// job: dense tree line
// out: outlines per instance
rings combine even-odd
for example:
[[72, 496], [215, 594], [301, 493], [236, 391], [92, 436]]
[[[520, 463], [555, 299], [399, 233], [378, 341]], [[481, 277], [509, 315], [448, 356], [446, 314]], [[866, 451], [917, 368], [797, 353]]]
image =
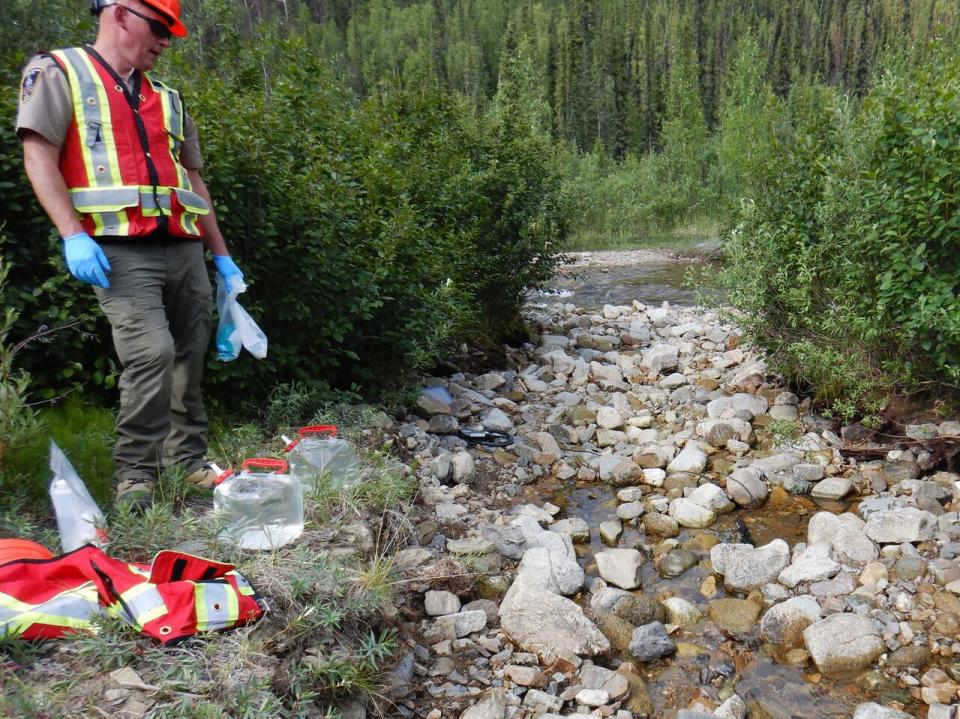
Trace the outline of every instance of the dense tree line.
[[617, 158], [658, 148], [676, 71], [693, 73], [692, 87], [710, 129], [719, 121], [725, 82], [738, 41], [749, 34], [757, 40], [768, 83], [781, 98], [798, 82], [822, 82], [863, 94], [888, 47], [921, 49], [930, 35], [956, 33], [960, 9], [955, 0], [419, 0], [284, 0], [279, 3], [262, 1], [246, 4], [250, 14], [280, 14], [289, 22], [314, 21], [320, 52], [343, 58], [342, 70], [360, 95], [374, 92], [385, 83], [416, 87], [432, 84], [464, 94], [477, 109], [487, 106], [505, 74], [523, 72], [532, 100], [543, 100], [549, 107], [549, 125], [556, 138], [573, 141], [580, 150], [589, 150], [598, 142]]
[[862, 101], [855, 103], [831, 87], [813, 85], [797, 89], [777, 112], [778, 133], [763, 143], [752, 164], [756, 186], [764, 188], [745, 200], [724, 243], [728, 255], [719, 279], [741, 311], [739, 320], [784, 374], [809, 387], [845, 421], [866, 413], [868, 419], [878, 423], [892, 391], [934, 389], [939, 396], [960, 391], [960, 259], [956, 250], [960, 231], [960, 64], [955, 45], [933, 46], [930, 59], [911, 67], [891, 67]]

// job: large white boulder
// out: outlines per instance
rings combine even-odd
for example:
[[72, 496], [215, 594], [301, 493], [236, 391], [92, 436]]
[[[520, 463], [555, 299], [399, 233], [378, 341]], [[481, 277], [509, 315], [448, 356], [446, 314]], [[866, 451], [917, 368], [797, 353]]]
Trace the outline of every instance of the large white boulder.
[[832, 549], [830, 544], [826, 543], [809, 545], [790, 565], [780, 572], [778, 578], [781, 584], [791, 588], [795, 588], [802, 583], [814, 582], [828, 579], [836, 575], [842, 567], [832, 559]]
[[881, 511], [870, 514], [863, 532], [868, 537], [879, 544], [927, 541], [933, 538], [937, 527], [937, 518], [930, 512], [912, 507], [908, 507], [892, 511]]
[[807, 596], [797, 596], [775, 605], [766, 612], [761, 620], [760, 631], [762, 639], [767, 642], [785, 649], [803, 646], [803, 631], [809, 626], [821, 618], [821, 607], [813, 597]]
[[720, 487], [711, 483], [705, 483], [694, 490], [688, 498], [689, 500], [706, 508], [712, 511], [716, 514], [722, 514], [734, 510], [734, 505]]
[[607, 429], [617, 429], [623, 426], [624, 420], [617, 408], [604, 406], [599, 408], [597, 412], [596, 422], [599, 427]]
[[610, 647], [609, 641], [584, 614], [580, 606], [566, 598], [522, 581], [514, 581], [501, 604], [499, 611], [502, 631], [521, 649], [537, 654], [544, 663], [549, 663], [561, 657], [592, 656], [608, 651]]
[[710, 526], [716, 519], [716, 514], [712, 511], [688, 499], [682, 498], [678, 498], [671, 503], [669, 510], [669, 515], [674, 518], [679, 525], [692, 528], [704, 528]]
[[599, 573], [603, 579], [623, 589], [635, 589], [641, 585], [641, 571], [644, 560], [643, 556], [638, 550], [626, 548], [615, 548], [598, 552], [595, 556]]
[[836, 613], [805, 628], [803, 635], [805, 644], [820, 671], [824, 674], [832, 675], [863, 670], [870, 667], [884, 651], [880, 629], [873, 620], [852, 613]]
[[876, 703], [871, 702], [859, 704], [856, 708], [852, 719], [912, 719], [911, 715], [897, 709], [886, 707]]
[[752, 417], [766, 413], [769, 406], [768, 402], [763, 396], [744, 393], [738, 393], [728, 397], [723, 397], [710, 401], [707, 405], [707, 413], [709, 418], [719, 418], [728, 410], [748, 412]]
[[503, 719], [506, 712], [506, 701], [505, 697], [506, 691], [501, 688], [495, 688], [484, 693], [480, 700], [468, 708], [460, 715], [460, 719]]
[[808, 523], [807, 543], [811, 545], [825, 543], [830, 544], [833, 549], [833, 556], [836, 561], [844, 565], [857, 566], [864, 566], [868, 563], [877, 559], [879, 555], [877, 547], [864, 532], [865, 523], [851, 512], [837, 515], [825, 511], [815, 514]]
[[672, 459], [666, 468], [668, 472], [699, 474], [704, 470], [707, 462], [707, 454], [694, 442], [688, 442], [677, 456]]
[[545, 547], [534, 547], [525, 551], [517, 571], [517, 576], [522, 578], [525, 582], [556, 594], [567, 595], [572, 595], [578, 592], [582, 588], [584, 580], [584, 572], [577, 562], [562, 554], [551, 551]]
[[726, 488], [732, 500], [739, 506], [749, 508], [757, 508], [763, 506], [769, 496], [769, 490], [759, 471], [749, 468], [737, 468], [727, 477]]
[[786, 541], [777, 538], [761, 548], [746, 544], [717, 544], [711, 550], [711, 562], [715, 571], [723, 575], [725, 588], [732, 592], [748, 592], [776, 580], [780, 572], [789, 565], [790, 551]]
[[672, 370], [678, 368], [679, 358], [679, 351], [676, 346], [668, 344], [657, 344], [645, 353], [641, 365], [646, 368], [657, 374], [661, 373], [667, 370]]

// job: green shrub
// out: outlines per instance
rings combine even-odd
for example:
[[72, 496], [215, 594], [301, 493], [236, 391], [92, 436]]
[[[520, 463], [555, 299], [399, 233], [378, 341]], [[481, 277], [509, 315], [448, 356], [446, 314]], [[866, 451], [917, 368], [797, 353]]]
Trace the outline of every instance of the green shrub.
[[37, 414], [35, 425], [27, 436], [21, 438], [0, 474], [0, 491], [21, 497], [33, 504], [40, 503], [45, 508], [50, 477], [49, 464], [49, 446], [52, 439], [64, 452], [97, 501], [103, 504], [111, 499], [113, 468], [112, 449], [115, 439], [113, 413], [107, 409], [90, 404], [77, 397], [71, 396], [58, 405], [42, 407]]
[[[17, 318], [17, 312], [6, 303], [5, 289], [8, 272], [7, 264], [0, 257], [0, 300], [4, 300], [4, 310], [0, 318], [0, 472], [4, 472], [9, 451], [27, 440], [37, 427], [35, 410], [28, 404], [28, 388], [30, 381], [30, 376], [21, 370], [16, 370], [13, 365], [16, 354], [21, 347], [11, 346], [8, 341], [9, 333]], [[0, 225], [0, 246], [4, 238], [2, 225]]]
[[778, 102], [765, 78], [766, 64], [756, 38], [749, 34], [737, 42], [719, 108], [719, 121], [711, 139], [712, 151], [716, 161], [709, 166], [709, 186], [716, 195], [716, 214], [726, 222], [733, 217], [744, 198], [756, 198], [763, 188], [758, 184], [757, 172], [763, 165], [765, 152], [770, 145], [773, 119]]
[[869, 261], [870, 292], [860, 294], [859, 313], [866, 319], [861, 329], [865, 339], [898, 349], [908, 371], [916, 378], [960, 385], [960, 259], [957, 242], [960, 235], [960, 57], [944, 47], [930, 61], [906, 73], [888, 75], [864, 111], [876, 118], [877, 134], [862, 184], [865, 221], [859, 226], [853, 243], [860, 257]]
[[825, 87], [796, 88], [778, 115], [759, 176], [763, 192], [741, 210], [738, 225], [726, 238], [728, 260], [720, 278], [731, 301], [745, 312], [740, 319], [787, 377], [815, 389], [819, 398], [843, 419], [878, 412], [891, 389], [910, 387], [921, 381], [956, 387], [960, 371], [960, 257], [956, 253], [960, 191], [960, 60], [945, 48], [914, 69], [891, 71], [860, 105]]

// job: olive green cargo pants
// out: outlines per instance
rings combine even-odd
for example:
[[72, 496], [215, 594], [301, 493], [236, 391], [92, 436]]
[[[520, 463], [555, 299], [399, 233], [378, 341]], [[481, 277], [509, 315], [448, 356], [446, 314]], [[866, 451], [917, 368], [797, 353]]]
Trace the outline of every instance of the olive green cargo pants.
[[201, 395], [201, 382], [211, 330], [212, 292], [203, 254], [204, 248], [200, 241], [176, 241], [153, 238], [101, 244], [111, 266], [109, 289], [95, 288], [100, 305], [110, 322], [115, 348], [123, 369], [120, 380], [120, 406], [115, 427], [118, 435], [115, 452], [115, 481], [156, 481], [162, 468], [178, 466], [188, 473], [202, 466], [207, 449], [208, 422]]

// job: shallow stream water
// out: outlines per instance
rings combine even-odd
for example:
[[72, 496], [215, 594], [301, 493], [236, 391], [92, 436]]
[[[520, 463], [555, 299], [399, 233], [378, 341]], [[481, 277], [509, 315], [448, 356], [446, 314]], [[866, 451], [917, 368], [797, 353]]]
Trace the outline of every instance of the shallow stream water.
[[534, 302], [547, 302], [560, 301], [588, 309], [599, 309], [605, 304], [628, 305], [635, 300], [651, 305], [658, 305], [665, 301], [678, 305], [689, 306], [699, 303], [696, 290], [688, 287], [685, 279], [690, 272], [704, 274], [709, 285], [709, 276], [715, 266], [700, 259], [682, 260], [650, 264], [630, 264], [619, 266], [589, 266], [566, 270], [554, 278], [544, 290], [533, 294], [530, 299]]
[[[821, 677], [810, 663], [793, 667], [782, 657], [774, 656], [759, 641], [759, 625], [747, 635], [732, 639], [706, 617], [707, 601], [726, 597], [720, 579], [714, 596], [706, 597], [700, 587], [710, 575], [706, 567], [710, 553], [700, 552], [702, 561], [677, 578], [662, 578], [649, 552], [643, 571], [642, 593], [660, 600], [676, 595], [695, 603], [706, 615], [697, 626], [677, 630], [672, 639], [700, 647], [703, 651], [693, 656], [649, 663], [642, 667], [658, 716], [669, 717], [698, 698], [717, 703], [716, 689], [700, 684], [700, 673], [705, 667], [731, 661], [736, 669], [735, 692], [750, 706], [750, 718], [795, 719], [850, 718], [857, 704], [871, 700], [882, 704], [901, 703], [907, 712], [920, 717], [923, 708], [907, 692], [879, 671], [833, 680]], [[698, 296], [685, 280], [693, 271], [707, 278], [716, 266], [701, 259], [657, 263], [581, 267], [558, 276], [546, 289], [530, 297], [533, 302], [565, 302], [587, 309], [599, 309], [605, 304], [628, 304], [636, 300], [652, 306], [666, 301], [678, 305], [698, 305]], [[740, 510], [723, 516], [709, 529], [695, 530], [683, 529], [677, 539], [682, 544], [701, 535], [709, 535], [722, 542], [742, 542], [735, 524], [738, 517], [743, 519], [757, 547], [780, 537], [792, 546], [805, 541], [808, 519], [818, 511], [846, 512], [847, 506], [836, 502], [817, 506], [811, 499], [783, 494], [759, 510]], [[565, 517], [581, 517], [594, 529], [606, 520], [616, 519], [616, 490], [605, 484], [586, 484], [548, 480], [532, 487], [517, 501], [551, 502], [563, 508]], [[599, 576], [593, 556], [606, 548], [594, 530], [589, 545], [577, 545], [578, 556], [588, 578]], [[623, 522], [624, 532], [617, 546], [639, 548], [659, 544], [660, 538], [645, 536], [641, 525]]]
[[[707, 598], [700, 590], [708, 576], [709, 550], [699, 552], [702, 561], [674, 579], [660, 575], [653, 557], [642, 547], [659, 544], [661, 538], [645, 535], [641, 523], [623, 522], [623, 533], [617, 546], [638, 549], [647, 557], [642, 576], [642, 594], [660, 600], [673, 596], [685, 598], [704, 612], [704, 619], [697, 625], [676, 631], [672, 636], [675, 642], [698, 646], [702, 651], [695, 656], [678, 656], [640, 666], [659, 717], [669, 717], [699, 698], [716, 703], [716, 691], [701, 684], [701, 670], [727, 662], [733, 662], [736, 693], [751, 707], [750, 717], [777, 719], [850, 719], [857, 705], [871, 700], [886, 705], [896, 701], [917, 717], [921, 706], [891, 679], [876, 671], [832, 680], [820, 676], [812, 665], [792, 666], [781, 656], [775, 656], [759, 640], [759, 624], [747, 635], [731, 638], [706, 617], [708, 601], [727, 597], [719, 577], [715, 594]], [[740, 510], [721, 516], [709, 529], [680, 529], [679, 544], [709, 536], [720, 542], [742, 542], [735, 521], [742, 517], [756, 546], [762, 546], [779, 537], [792, 546], [806, 540], [807, 523], [812, 515], [823, 510], [841, 513], [849, 507], [836, 502], [818, 504], [808, 498], [774, 492], [764, 509]], [[616, 519], [616, 489], [606, 484], [551, 480], [531, 486], [515, 501], [542, 504], [547, 500], [562, 508], [563, 516], [583, 518], [590, 527], [598, 527], [603, 521]], [[599, 576], [593, 555], [607, 548], [593, 530], [590, 544], [576, 545], [579, 561], [589, 580]], [[579, 603], [589, 606], [589, 595], [584, 594]]]

